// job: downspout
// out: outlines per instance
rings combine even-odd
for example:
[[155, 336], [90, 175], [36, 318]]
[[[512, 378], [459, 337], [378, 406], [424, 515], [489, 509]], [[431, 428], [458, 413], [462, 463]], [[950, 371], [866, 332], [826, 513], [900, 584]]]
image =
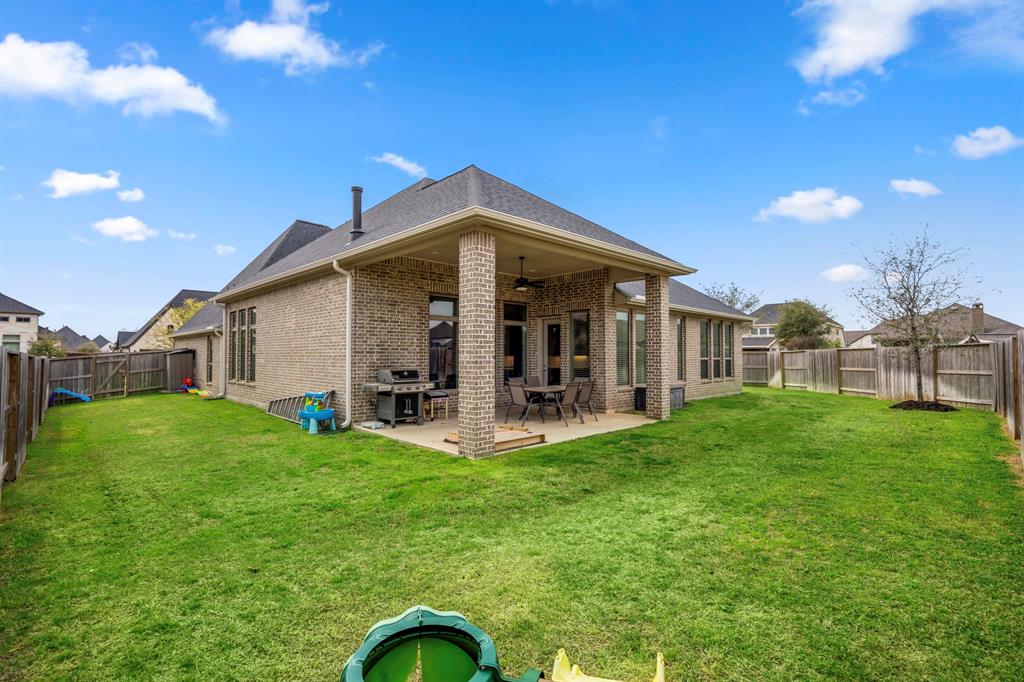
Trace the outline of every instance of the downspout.
[[224, 304], [223, 309], [222, 330], [219, 336], [221, 340], [221, 353], [222, 357], [221, 378], [221, 390], [218, 397], [223, 398], [227, 398], [228, 361], [227, 352], [228, 352], [226, 340], [227, 338], [226, 334], [228, 329], [228, 306]]
[[336, 258], [332, 263], [333, 270], [346, 277], [346, 322], [345, 381], [345, 409], [346, 417], [340, 429], [344, 430], [350, 426], [352, 421], [352, 304], [352, 276], [351, 272], [340, 267], [339, 262]]

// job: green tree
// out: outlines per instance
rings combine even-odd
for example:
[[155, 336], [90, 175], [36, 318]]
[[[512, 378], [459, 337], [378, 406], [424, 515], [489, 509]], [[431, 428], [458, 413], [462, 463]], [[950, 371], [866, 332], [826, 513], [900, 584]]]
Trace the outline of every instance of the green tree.
[[68, 355], [58, 339], [50, 336], [41, 336], [29, 346], [28, 351], [30, 355], [50, 357], [64, 357]]
[[100, 351], [99, 347], [91, 341], [89, 341], [79, 346], [75, 351], [79, 353], [99, 353]]
[[170, 322], [165, 326], [163, 326], [155, 331], [155, 343], [158, 348], [173, 348], [173, 341], [170, 336], [173, 332], [179, 329], [200, 310], [206, 305], [207, 302], [190, 298], [182, 302], [180, 306], [169, 309]]
[[828, 339], [829, 327], [831, 323], [827, 310], [807, 300], [797, 299], [785, 303], [780, 310], [780, 320], [775, 330], [775, 334], [783, 348], [794, 350], [823, 348], [829, 346]]

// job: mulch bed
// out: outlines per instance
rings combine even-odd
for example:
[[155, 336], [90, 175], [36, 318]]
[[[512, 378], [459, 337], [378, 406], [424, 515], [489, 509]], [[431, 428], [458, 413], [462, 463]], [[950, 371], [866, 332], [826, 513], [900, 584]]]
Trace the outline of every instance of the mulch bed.
[[958, 410], [952, 406], [932, 401], [927, 401], [907, 400], [890, 406], [891, 409], [914, 410], [941, 412], [953, 412]]

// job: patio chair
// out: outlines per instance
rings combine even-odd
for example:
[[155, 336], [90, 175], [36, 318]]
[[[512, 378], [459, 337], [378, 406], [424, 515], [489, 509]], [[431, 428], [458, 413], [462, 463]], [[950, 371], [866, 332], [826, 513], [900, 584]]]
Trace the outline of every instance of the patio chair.
[[569, 407], [573, 416], [577, 416], [583, 424], [583, 419], [576, 404], [577, 397], [582, 384], [574, 383], [569, 383], [559, 399], [555, 399], [551, 401], [556, 408], [559, 415], [568, 427], [568, 422], [564, 413], [564, 407]]
[[507, 380], [507, 384], [511, 385], [516, 384], [514, 385], [524, 386], [525, 382], [524, 378], [520, 377], [512, 377]]
[[534, 387], [543, 385], [539, 376], [527, 376], [525, 379], [525, 385], [527, 386]]
[[596, 422], [599, 421], [597, 417], [592, 402], [594, 383], [591, 379], [582, 383], [576, 401], [576, 406], [582, 423], [583, 420], [582, 413], [582, 408], [585, 407], [589, 410]]
[[[524, 424], [529, 415], [530, 408], [536, 403], [540, 409], [537, 397], [533, 396], [528, 397], [522, 384], [514, 383], [509, 382], [508, 387], [511, 399], [511, 403], [506, 414], [505, 423], [508, 423], [511, 412], [514, 407], [519, 407], [523, 409], [519, 419]], [[543, 410], [539, 409], [541, 416], [544, 421]]]

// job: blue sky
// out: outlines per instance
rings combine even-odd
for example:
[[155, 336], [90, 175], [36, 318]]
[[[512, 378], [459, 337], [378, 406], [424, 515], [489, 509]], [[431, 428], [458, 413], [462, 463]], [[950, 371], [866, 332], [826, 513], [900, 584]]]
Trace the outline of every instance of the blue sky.
[[[0, 166], [0, 290], [44, 310], [47, 326], [69, 325], [90, 336], [135, 328], [180, 288], [218, 289], [296, 217], [334, 225], [350, 217], [350, 185], [363, 185], [369, 206], [415, 181], [419, 167], [436, 179], [472, 163], [698, 269], [685, 283], [736, 282], [772, 302], [802, 296], [827, 304], [850, 330], [863, 324], [847, 293], [857, 268], [829, 269], [857, 265], [861, 253], [915, 234], [925, 224], [946, 243], [970, 248], [963, 262], [983, 281], [973, 292], [991, 313], [1024, 324], [1024, 21], [1019, 3], [966, 3], [952, 10], [922, 1], [844, 6], [785, 3], [686, 4], [597, 2], [360, 4], [240, 3], [5, 3], [0, 6]], [[405, 160], [404, 169], [378, 160], [388, 152]], [[139, 188], [143, 199], [129, 202], [117, 194]]]

